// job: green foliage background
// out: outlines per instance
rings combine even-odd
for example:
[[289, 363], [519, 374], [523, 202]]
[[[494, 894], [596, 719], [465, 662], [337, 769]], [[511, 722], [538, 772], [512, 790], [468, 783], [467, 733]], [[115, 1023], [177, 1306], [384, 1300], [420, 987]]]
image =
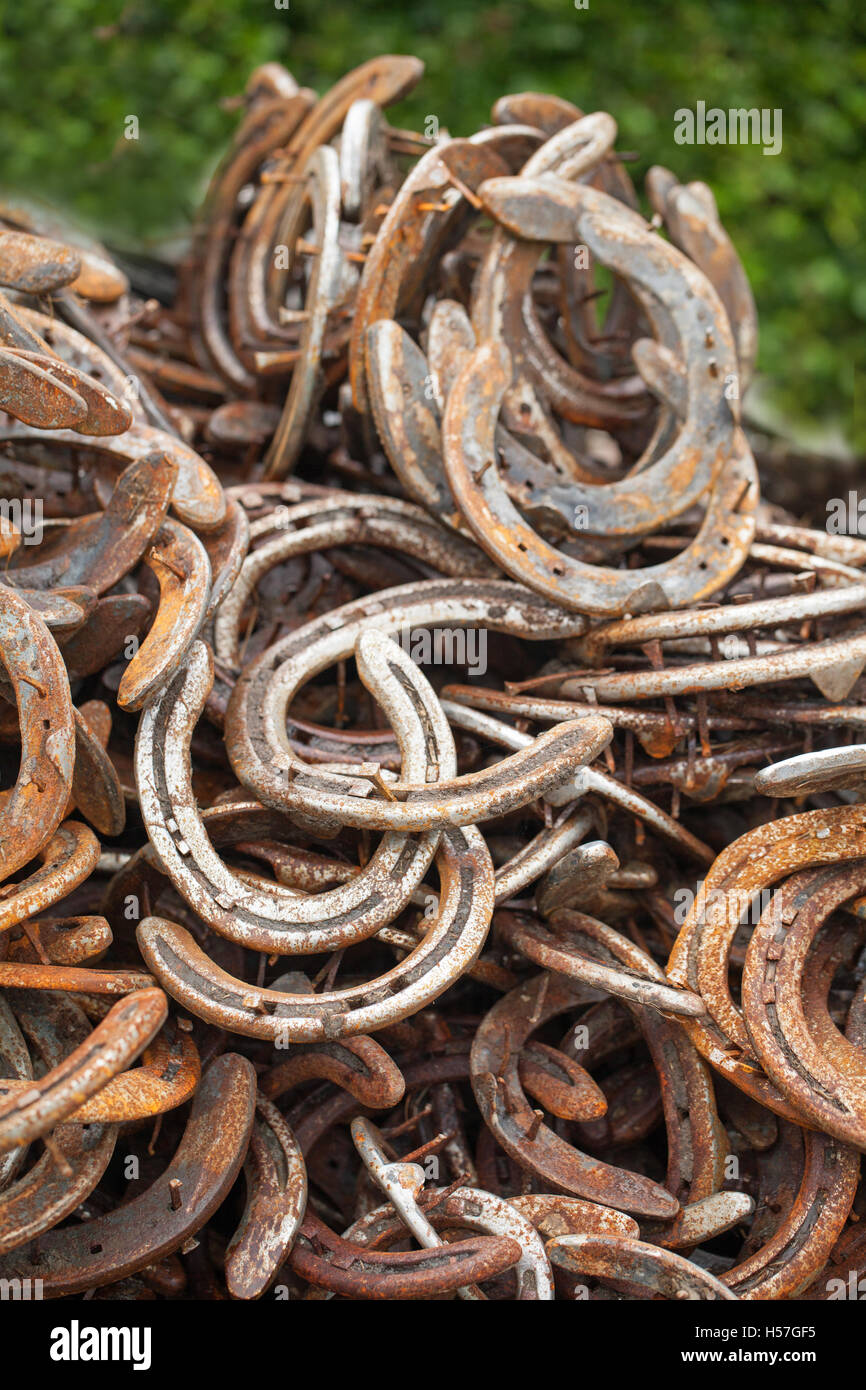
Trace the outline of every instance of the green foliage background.
[[[701, 178], [713, 185], [723, 218], [746, 263], [761, 315], [761, 369], [791, 420], [832, 421], [862, 449], [866, 443], [866, 407], [855, 396], [866, 321], [866, 142], [866, 11], [861, 0], [594, 0], [583, 11], [563, 0], [290, 0], [286, 10], [267, 0], [60, 0], [40, 5], [0, 0], [0, 185], [65, 207], [117, 246], [149, 248], [186, 226], [208, 176], [238, 119], [220, 100], [239, 93], [252, 66], [272, 58], [284, 62], [302, 83], [322, 90], [347, 69], [382, 51], [417, 53], [427, 64], [426, 78], [411, 99], [390, 113], [396, 124], [420, 124], [431, 113], [453, 134], [466, 134], [488, 119], [491, 102], [503, 92], [530, 89], [562, 93], [585, 109], [608, 109], [619, 123], [621, 149], [637, 149], [636, 178], [653, 162], [668, 164], [682, 179]], [[709, 105], [782, 108], [784, 141], [781, 155], [767, 158], [757, 146], [676, 146], [673, 113], [701, 99]], [[127, 115], [140, 119], [139, 141], [122, 138]]]

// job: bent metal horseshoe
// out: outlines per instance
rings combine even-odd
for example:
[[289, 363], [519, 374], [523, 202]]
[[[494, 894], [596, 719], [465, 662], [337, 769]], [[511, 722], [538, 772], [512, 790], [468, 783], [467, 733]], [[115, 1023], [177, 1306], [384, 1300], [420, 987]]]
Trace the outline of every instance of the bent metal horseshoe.
[[[417, 807], [401, 802], [379, 801], [370, 811], [347, 808], [349, 788], [366, 799], [375, 787], [357, 776], [357, 767], [345, 770], [356, 775], [328, 780], [320, 767], [313, 770], [293, 753], [284, 727], [288, 707], [300, 686], [325, 668], [354, 654], [357, 637], [373, 629], [387, 633], [439, 625], [457, 628], [476, 625], [536, 640], [583, 633], [586, 620], [538, 598], [521, 586], [499, 581], [434, 580], [421, 584], [399, 586], [350, 603], [288, 635], [246, 666], [233, 690], [226, 713], [225, 738], [235, 775], [264, 803], [280, 809], [297, 808], [320, 822], [327, 819], [323, 806], [331, 804], [330, 823], [407, 828], [405, 822], [423, 828], [438, 821], [436, 812], [424, 803], [435, 797], [435, 790], [416, 788], [424, 799]], [[589, 720], [584, 726], [572, 725], [564, 741], [569, 763], [596, 756], [608, 738], [601, 720]], [[470, 823], [480, 808], [476, 803], [463, 823]], [[544, 779], [551, 774], [542, 767], [535, 771]], [[459, 819], [459, 789], [453, 803]], [[295, 786], [298, 773], [304, 784]], [[354, 817], [344, 821], [344, 811]]]
[[431, 1002], [468, 970], [478, 957], [485, 941], [493, 907], [493, 869], [484, 841], [474, 828], [449, 828], [442, 832], [437, 858], [441, 882], [438, 913], [418, 946], [391, 970], [369, 983], [316, 995], [294, 994], [254, 987], [234, 978], [214, 964], [181, 926], [150, 916], [139, 924], [137, 936], [141, 952], [156, 977], [169, 993], [197, 1016], [247, 1036], [301, 1042], [340, 1038], [373, 1031], [399, 1021]]
[[[216, 1059], [206, 1072], [194, 1098], [189, 1120], [177, 1150], [165, 1173], [140, 1196], [91, 1221], [42, 1233], [36, 1254], [18, 1250], [0, 1259], [0, 1277], [41, 1279], [48, 1297], [77, 1293], [117, 1281], [171, 1254], [207, 1222], [231, 1189], [246, 1153], [255, 1115], [255, 1075], [250, 1061], [230, 1052]], [[181, 1193], [179, 1205], [171, 1199], [174, 1189]]]
[[[746, 559], [754, 534], [758, 490], [756, 469], [743, 431], [734, 430], [725, 465], [711, 491], [700, 530], [690, 545], [670, 560], [637, 570], [621, 570], [583, 562], [550, 545], [525, 522], [505, 490], [495, 463], [494, 434], [499, 407], [511, 381], [511, 361], [507, 348], [491, 341], [471, 353], [450, 394], [443, 424], [444, 461], [449, 482], [460, 509], [480, 545], [510, 574], [555, 603], [598, 617], [612, 617], [653, 608], [683, 607], [706, 599], [736, 574]], [[587, 516], [598, 516], [598, 502], [589, 502]], [[570, 483], [569, 505], [579, 505], [571, 492], [578, 484]]]

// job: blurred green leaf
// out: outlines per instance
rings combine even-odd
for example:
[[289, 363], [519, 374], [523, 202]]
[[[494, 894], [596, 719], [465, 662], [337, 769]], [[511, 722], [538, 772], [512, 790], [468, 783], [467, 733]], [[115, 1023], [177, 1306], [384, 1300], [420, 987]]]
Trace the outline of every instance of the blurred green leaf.
[[[428, 65], [424, 82], [392, 115], [396, 124], [420, 126], [430, 113], [454, 134], [467, 134], [489, 119], [490, 105], [502, 92], [529, 89], [559, 93], [588, 111], [605, 108], [618, 119], [621, 148], [640, 151], [632, 171], [639, 186], [650, 163], [668, 164], [683, 181], [699, 177], [711, 185], [754, 285], [761, 319], [761, 366], [775, 396], [792, 417], [836, 420], [845, 428], [866, 412], [854, 410], [854, 363], [863, 363], [866, 197], [866, 21], [860, 0], [790, 0], [773, 6], [748, 0], [653, 0], [589, 0], [589, 9], [576, 10], [572, 0], [402, 0], [291, 0], [287, 11], [266, 0], [70, 0], [36, 9], [6, 0], [0, 12], [0, 105], [3, 111], [2, 184], [67, 208], [104, 237], [121, 244], [150, 247], [184, 227], [237, 121], [219, 102], [241, 91], [250, 69], [267, 60], [282, 61], [303, 84], [323, 90], [345, 71], [382, 51], [417, 53]], [[752, 146], [678, 146], [674, 140], [674, 112], [702, 100], [709, 106], [782, 109], [783, 149], [775, 158]], [[124, 118], [139, 118], [140, 140], [124, 140]]]

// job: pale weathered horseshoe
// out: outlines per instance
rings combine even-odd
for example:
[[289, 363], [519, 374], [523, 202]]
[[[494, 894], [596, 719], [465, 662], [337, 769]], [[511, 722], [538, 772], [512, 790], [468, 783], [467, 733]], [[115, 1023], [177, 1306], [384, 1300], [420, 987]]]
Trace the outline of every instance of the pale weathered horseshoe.
[[[611, 738], [610, 726], [601, 716], [563, 724], [537, 736], [532, 745], [488, 768], [428, 785], [403, 780], [388, 784], [389, 800], [361, 800], [369, 785], [358, 779], [360, 793], [351, 788], [348, 776], [342, 774], [345, 790], [328, 790], [325, 771], [294, 776], [285, 801], [287, 807], [296, 807], [311, 816], [330, 816], [348, 826], [417, 831], [449, 825], [466, 825], [500, 816], [569, 785], [574, 776], [601, 752]], [[386, 641], [380, 633], [361, 636], [358, 649], [359, 671], [375, 640]]]
[[805, 753], [780, 761], [758, 771], [755, 778], [755, 791], [765, 795], [775, 797], [797, 797], [844, 789], [860, 790], [866, 783], [866, 744], [855, 744]]
[[[626, 612], [637, 613], [653, 607], [682, 607], [705, 599], [735, 575], [745, 561], [754, 533], [754, 513], [758, 499], [757, 473], [744, 433], [735, 429], [725, 456], [725, 467], [710, 494], [702, 526], [692, 543], [670, 561], [636, 570], [617, 570], [577, 560], [547, 543], [524, 520], [504, 489], [495, 461], [494, 434], [499, 407], [512, 378], [509, 352], [502, 346], [488, 342], [472, 353], [450, 394], [443, 424], [444, 461], [449, 483], [460, 510], [478, 542], [502, 568], [554, 602], [602, 618]], [[569, 506], [578, 505], [570, 490], [579, 486], [569, 483]], [[590, 500], [588, 516], [598, 515], [597, 504]], [[594, 491], [605, 494], [618, 485], [612, 484]]]
[[[376, 428], [392, 466], [410, 498], [424, 506], [449, 528], [465, 526], [449, 489], [442, 461], [441, 417], [450, 389], [475, 344], [475, 335], [462, 307], [450, 301], [437, 301], [428, 330], [428, 359], [405, 330], [392, 319], [379, 319], [366, 331], [366, 377]], [[506, 469], [505, 483], [518, 501], [532, 511], [539, 493], [542, 509], [548, 488], [560, 482], [562, 473], [585, 478], [589, 476], [564, 448], [550, 425], [542, 442], [551, 450], [553, 466], [534, 456], [500, 420], [495, 429], [495, 443]], [[535, 404], [534, 424], [538, 423], [542, 408], [525, 382], [520, 385], [521, 406], [527, 398]], [[573, 508], [568, 515], [569, 524], [574, 518]]]
[[493, 906], [493, 870], [485, 844], [473, 827], [462, 829], [450, 828], [442, 832], [436, 858], [441, 880], [438, 912], [420, 943], [396, 966], [372, 983], [312, 996], [256, 988], [236, 980], [213, 964], [184, 929], [163, 919], [147, 918], [138, 926], [137, 935], [143, 957], [166, 990], [198, 1016], [248, 1036], [304, 1042], [370, 1033], [408, 1016], [437, 997], [475, 962], [484, 944]]
[[604, 664], [611, 649], [638, 647], [650, 641], [672, 641], [686, 637], [712, 637], [749, 631], [753, 627], [773, 628], [788, 623], [801, 623], [812, 617], [819, 618], [866, 610], [866, 585], [861, 583], [847, 588], [821, 589], [809, 594], [800, 594], [675, 613], [651, 614], [599, 624], [578, 641], [578, 652], [589, 665], [598, 666]]
[[[558, 862], [583, 840], [599, 819], [593, 808], [579, 806], [575, 811], [566, 813], [563, 820], [549, 829], [543, 829], [520, 851], [496, 870], [496, 903], [500, 904], [518, 895], [521, 890]], [[443, 707], [450, 718], [450, 702], [443, 700]]]
[[631, 670], [626, 674], [597, 675], [590, 672], [577, 682], [565, 681], [561, 690], [567, 695], [578, 685], [581, 693], [593, 692], [599, 701], [639, 700], [720, 690], [735, 691], [754, 686], [809, 677], [828, 700], [844, 700], [858, 680], [866, 663], [866, 628], [862, 623], [849, 630], [845, 637], [793, 644], [767, 654], [651, 670]]
[[[423, 1248], [440, 1249], [445, 1245], [420, 1208], [418, 1200], [425, 1183], [424, 1168], [409, 1162], [389, 1162], [382, 1145], [382, 1137], [376, 1126], [363, 1117], [357, 1117], [350, 1123], [352, 1138], [363, 1163], [376, 1185], [382, 1190], [401, 1220]], [[457, 1289], [458, 1297], [478, 1302], [484, 1296], [474, 1286], [463, 1286]]]
[[[347, 605], [289, 635], [246, 666], [234, 688], [226, 714], [225, 737], [235, 774], [265, 803], [282, 808], [304, 805], [322, 820], [322, 801], [310, 790], [294, 789], [289, 777], [301, 772], [306, 782], [315, 773], [291, 749], [285, 730], [286, 711], [297, 689], [318, 672], [353, 653], [358, 635], [368, 631], [396, 632], [440, 625], [456, 628], [477, 624], [537, 639], [583, 629], [585, 620], [532, 597], [521, 587], [494, 581], [462, 581], [443, 580], [396, 587]], [[373, 788], [355, 776], [351, 782], [366, 794]], [[319, 769], [315, 775], [323, 790], [326, 785]], [[420, 823], [425, 814], [414, 813]]]
[[244, 1169], [247, 1197], [243, 1216], [226, 1249], [225, 1264], [226, 1285], [233, 1298], [253, 1299], [261, 1296], [276, 1276], [290, 1253], [304, 1217], [307, 1201], [307, 1175], [303, 1156], [289, 1125], [274, 1105], [260, 1096], [256, 1098], [256, 1114]]
[[[703, 1016], [707, 1009], [699, 996], [688, 991], [673, 988], [666, 983], [664, 973], [653, 960], [619, 933], [583, 913], [561, 908], [552, 917], [554, 926], [564, 928], [566, 934], [558, 934], [530, 918], [504, 912], [497, 915], [497, 927], [507, 941], [536, 965], [643, 1006], [676, 1015]], [[614, 965], [594, 956], [568, 933], [583, 932], [609, 950], [615, 937], [617, 947], [627, 964]]]
[[[423, 1216], [433, 1229], [437, 1226], [462, 1227], [493, 1235], [510, 1237], [521, 1246], [521, 1258], [514, 1268], [517, 1285], [515, 1297], [518, 1301], [552, 1301], [554, 1296], [553, 1279], [543, 1241], [537, 1233], [533, 1222], [513, 1203], [477, 1187], [461, 1187], [437, 1200], [435, 1188], [424, 1193]], [[363, 1245], [399, 1237], [402, 1221], [394, 1222], [390, 1206], [382, 1206], [354, 1224], [344, 1235], [347, 1240]], [[410, 1169], [415, 1165], [396, 1163], [388, 1166], [395, 1170]], [[397, 1196], [401, 1178], [393, 1188]]]
[[266, 478], [281, 478], [292, 470], [302, 446], [310, 415], [322, 386], [321, 365], [322, 347], [328, 314], [339, 294], [344, 263], [338, 239], [340, 220], [340, 172], [338, 155], [328, 145], [316, 150], [298, 177], [303, 181], [299, 196], [293, 197], [287, 222], [278, 229], [277, 240], [292, 248], [300, 232], [308, 206], [312, 217], [310, 239], [317, 248], [306, 291], [303, 328], [298, 345], [299, 359], [292, 372], [291, 383], [280, 420], [264, 460]]
[[392, 319], [382, 317], [369, 326], [364, 342], [366, 386], [377, 432], [393, 469], [411, 499], [425, 507], [446, 524], [455, 525], [454, 500], [449, 490], [441, 459], [441, 409], [436, 390], [441, 387], [436, 368], [401, 325]]
[[[525, 376], [565, 417], [603, 428], [646, 416], [650, 401], [639, 377], [602, 384], [572, 368], [551, 346], [535, 312], [531, 295], [532, 280], [545, 249], [542, 239], [527, 231], [525, 239], [510, 236], [503, 226], [496, 227], [473, 288], [472, 324], [479, 340], [507, 342], [515, 358], [516, 375]], [[612, 149], [617, 134], [616, 122], [605, 112], [582, 117], [549, 137], [529, 158], [518, 176], [523, 186], [533, 188], [532, 181], [542, 175], [556, 174], [563, 181], [586, 182]], [[623, 203], [608, 199], [623, 214]], [[576, 230], [574, 244], [582, 240]]]
[[667, 169], [653, 165], [646, 175], [646, 189], [653, 207], [664, 219], [673, 242], [698, 266], [712, 283], [725, 307], [736, 343], [740, 370], [740, 395], [744, 394], [750, 382], [757, 354], [758, 332], [757, 314], [749, 282], [733, 244], [721, 224], [714, 196], [708, 185], [698, 181], [683, 186]]
[[352, 103], [347, 112], [340, 135], [339, 148], [340, 170], [341, 214], [345, 220], [355, 222], [361, 219], [377, 184], [390, 184], [392, 171], [388, 156], [387, 139], [387, 124], [378, 105], [369, 99], [359, 99]]
[[508, 1204], [528, 1218], [543, 1237], [549, 1240], [556, 1236], [568, 1234], [605, 1234], [638, 1237], [641, 1231], [638, 1223], [625, 1213], [594, 1203], [558, 1194], [532, 1193], [508, 1198]]
[[546, 1249], [551, 1262], [577, 1275], [645, 1287], [653, 1294], [676, 1300], [736, 1300], [738, 1296], [712, 1275], [691, 1261], [668, 1250], [626, 1237], [595, 1235], [569, 1235], [555, 1238], [547, 1243]]
[[[279, 953], [299, 953], [337, 948], [366, 938], [402, 910], [429, 867], [436, 845], [436, 834], [430, 831], [418, 841], [397, 833], [385, 837], [361, 875], [331, 891], [306, 898], [280, 886], [263, 892], [234, 874], [213, 849], [192, 798], [188, 751], [193, 729], [213, 680], [209, 649], [197, 642], [177, 677], [147, 709], [140, 722], [136, 744], [136, 775], [142, 813], [150, 836], [166, 872], [180, 892], [217, 931], [245, 945]], [[452, 737], [444, 716], [440, 715], [437, 746], [429, 751], [420, 721], [401, 725], [402, 753], [412, 774], [420, 779], [435, 760], [441, 774], [457, 770]]]
[[[362, 799], [371, 786], [360, 779], [350, 779], [339, 765], [292, 778], [285, 802], [313, 816], [329, 815], [342, 824], [382, 829], [420, 830], [446, 825], [466, 825], [503, 814], [567, 784], [573, 774], [595, 758], [609, 740], [612, 731], [606, 721], [597, 718], [557, 726], [493, 768], [461, 776], [439, 777], [423, 784], [413, 777], [388, 784], [385, 803]], [[362, 681], [381, 702], [392, 685], [389, 711], [398, 730], [402, 721], [417, 719], [423, 709], [429, 721], [431, 709], [438, 704], [429, 683], [405, 652], [382, 632], [361, 632], [356, 643], [356, 661]], [[439, 739], [444, 741], [445, 716], [439, 707]]]
[[267, 518], [251, 527], [252, 538], [274, 532], [273, 538], [249, 554], [244, 561], [237, 580], [223, 601], [214, 622], [214, 649], [217, 659], [239, 665], [240, 626], [244, 608], [260, 578], [273, 567], [298, 554], [342, 544], [371, 544], [412, 555], [457, 578], [475, 569], [480, 575], [487, 573], [487, 562], [471, 543], [438, 529], [428, 516], [413, 505], [396, 499], [334, 493], [330, 498], [300, 503], [284, 510], [267, 526]]
[[588, 245], [598, 260], [626, 278], [654, 327], [659, 343], [647, 352], [655, 363], [660, 350], [674, 358], [685, 373], [682, 424], [673, 443], [657, 458], [638, 463], [629, 477], [597, 489], [572, 483], [566, 502], [588, 506], [588, 531], [606, 535], [642, 534], [695, 502], [719, 474], [732, 452], [739, 408], [737, 399], [728, 400], [726, 384], [737, 375], [736, 351], [724, 307], [707, 279], [683, 254], [654, 235], [638, 215], [616, 199], [587, 186], [545, 174], [536, 179], [492, 180], [479, 195], [490, 214], [518, 236]]

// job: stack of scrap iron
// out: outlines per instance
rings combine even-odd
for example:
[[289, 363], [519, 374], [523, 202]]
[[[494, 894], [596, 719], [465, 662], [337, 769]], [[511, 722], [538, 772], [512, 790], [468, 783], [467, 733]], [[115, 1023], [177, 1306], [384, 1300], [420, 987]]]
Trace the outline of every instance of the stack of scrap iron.
[[533, 92], [504, 96], [475, 135], [429, 137], [391, 125], [386, 114], [423, 76], [418, 59], [386, 55], [355, 69], [320, 97], [272, 63], [251, 75], [235, 137], [212, 178], [182, 264], [150, 276], [67, 226], [4, 203], [0, 209], [0, 1129], [0, 1280], [39, 1280], [44, 1296], [109, 1299], [831, 1299], [865, 1273], [866, 975], [866, 540], [813, 527], [765, 500], [742, 413], [758, 345], [749, 283], [708, 188], [652, 166], [638, 195], [611, 116]]

